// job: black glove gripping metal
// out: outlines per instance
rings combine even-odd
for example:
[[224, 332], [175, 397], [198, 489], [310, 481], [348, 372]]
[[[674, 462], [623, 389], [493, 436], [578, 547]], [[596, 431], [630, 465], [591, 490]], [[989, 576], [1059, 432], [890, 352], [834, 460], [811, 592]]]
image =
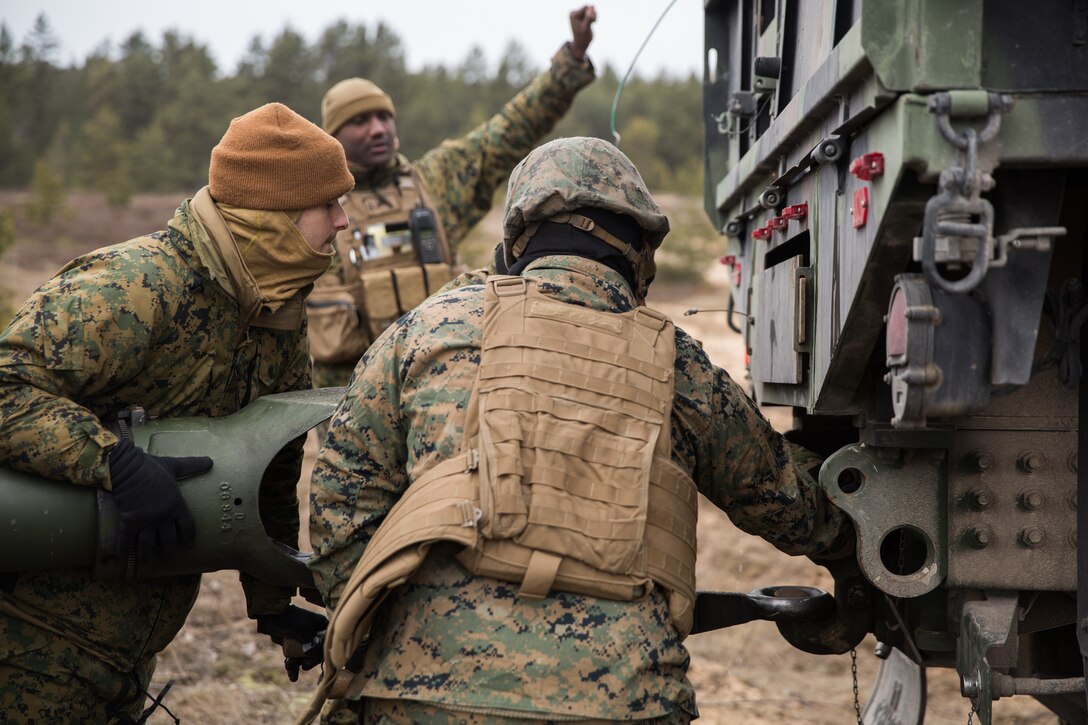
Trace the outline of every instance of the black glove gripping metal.
[[273, 642], [282, 647], [285, 655], [284, 667], [291, 682], [297, 682], [300, 670], [307, 671], [321, 664], [323, 660], [323, 644], [327, 620], [324, 615], [292, 605], [284, 612], [273, 615], [260, 615], [256, 617], [258, 633], [269, 635]]
[[168, 557], [175, 553], [179, 545], [186, 548], [191, 547], [195, 540], [196, 526], [192, 515], [179, 490], [178, 480], [205, 472], [213, 466], [209, 457], [163, 457], [147, 454], [128, 440], [122, 439], [110, 453], [108, 461], [112, 485], [112, 492], [120, 517], [115, 549], [119, 556], [127, 556], [135, 545], [136, 560], [143, 563], [156, 554]]

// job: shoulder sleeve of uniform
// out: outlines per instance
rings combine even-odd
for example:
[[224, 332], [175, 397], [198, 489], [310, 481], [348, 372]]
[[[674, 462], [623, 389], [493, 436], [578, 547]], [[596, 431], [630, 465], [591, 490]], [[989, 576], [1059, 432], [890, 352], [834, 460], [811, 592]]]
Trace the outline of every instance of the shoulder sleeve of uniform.
[[573, 58], [569, 40], [556, 52], [551, 61], [550, 71], [556, 83], [561, 85], [572, 95], [586, 86], [596, 78], [595, 69], [588, 55], [581, 60]]
[[310, 537], [314, 555], [309, 564], [317, 586], [330, 610], [334, 607], [363, 550], [388, 512], [406, 488], [408, 481], [406, 471], [407, 449], [398, 408], [399, 388], [398, 336], [403, 327], [403, 318], [384, 332], [365, 354], [351, 381], [343, 399], [330, 420], [329, 431], [313, 469], [310, 488]]
[[109, 486], [105, 456], [116, 440], [92, 412], [75, 401], [101, 396], [138, 375], [169, 313], [169, 285], [158, 268], [146, 268], [139, 254], [132, 256], [111, 249], [75, 261], [28, 298], [0, 339], [0, 465], [79, 484]]
[[324, 446], [317, 459], [311, 481], [310, 535], [315, 556], [310, 565], [319, 589], [330, 607], [337, 601], [365, 546], [410, 484], [409, 470], [417, 473], [457, 452], [467, 397], [476, 375], [482, 309], [482, 288], [469, 286], [431, 297], [388, 328], [362, 357], [342, 402], [332, 417]]
[[460, 139], [445, 141], [413, 165], [434, 201], [451, 245], [455, 247], [490, 208], [495, 190], [506, 178], [514, 166], [550, 131], [569, 109], [577, 92], [595, 78], [592, 63], [574, 59], [566, 45], [554, 55], [550, 68], [539, 75], [496, 114]]
[[464, 272], [452, 279], [439, 289], [436, 295], [444, 293], [451, 290], [473, 285], [483, 285], [486, 283], [488, 276], [494, 273], [493, 262], [490, 266]]
[[698, 488], [742, 530], [765, 539], [787, 554], [808, 554], [829, 551], [841, 538], [846, 522], [843, 513], [833, 505], [807, 470], [813, 461], [800, 455], [795, 462], [793, 449], [723, 368], [712, 365], [693, 339], [678, 330], [678, 363], [675, 411], [679, 420], [679, 432], [674, 422], [674, 437], [677, 453], [692, 456], [691, 469]]

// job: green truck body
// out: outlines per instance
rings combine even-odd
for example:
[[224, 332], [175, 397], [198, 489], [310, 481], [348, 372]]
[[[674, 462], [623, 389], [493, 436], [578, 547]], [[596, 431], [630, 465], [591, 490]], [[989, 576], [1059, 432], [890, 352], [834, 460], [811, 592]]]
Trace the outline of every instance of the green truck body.
[[[1028, 2], [1010, 0], [712, 0], [705, 3], [705, 207], [727, 242], [723, 262], [731, 266], [730, 325], [745, 336], [752, 393], [761, 404], [792, 406], [795, 413], [791, 437], [826, 456], [819, 483], [855, 523], [858, 566], [835, 573], [844, 617], [865, 620], [867, 631], [898, 654], [879, 679], [865, 722], [877, 722], [898, 677], [900, 692], [927, 667], [955, 667], [981, 722], [990, 723], [996, 698], [1014, 694], [1032, 694], [1068, 722], [1085, 722], [1084, 655], [1088, 650], [1087, 546], [1077, 538], [1081, 416], [1088, 405], [1079, 387], [1088, 192], [1088, 2]], [[901, 703], [899, 722], [922, 722], [924, 705]]]

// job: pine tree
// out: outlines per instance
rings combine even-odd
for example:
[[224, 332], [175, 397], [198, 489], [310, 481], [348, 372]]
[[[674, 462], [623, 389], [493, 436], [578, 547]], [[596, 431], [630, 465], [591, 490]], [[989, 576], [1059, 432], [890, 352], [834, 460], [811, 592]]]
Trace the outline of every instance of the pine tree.
[[35, 165], [31, 197], [26, 207], [26, 212], [28, 220], [35, 224], [42, 225], [55, 219], [63, 218], [66, 213], [64, 204], [66, 196], [63, 180], [45, 159], [39, 159]]

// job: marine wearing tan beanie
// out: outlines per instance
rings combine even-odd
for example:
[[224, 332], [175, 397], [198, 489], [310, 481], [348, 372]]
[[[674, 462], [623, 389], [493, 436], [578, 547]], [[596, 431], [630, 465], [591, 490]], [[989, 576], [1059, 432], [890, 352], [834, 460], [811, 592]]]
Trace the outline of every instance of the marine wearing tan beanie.
[[395, 116], [395, 110], [391, 98], [379, 87], [371, 81], [361, 78], [350, 78], [335, 84], [325, 95], [322, 102], [322, 126], [327, 133], [334, 135], [349, 120], [358, 114], [376, 111], [386, 111]]
[[281, 211], [304, 209], [321, 205], [338, 198], [354, 187], [354, 180], [348, 169], [343, 147], [333, 138], [318, 127], [281, 103], [270, 103], [234, 119], [218, 145], [212, 150], [209, 174], [210, 194], [217, 201], [248, 209]]

